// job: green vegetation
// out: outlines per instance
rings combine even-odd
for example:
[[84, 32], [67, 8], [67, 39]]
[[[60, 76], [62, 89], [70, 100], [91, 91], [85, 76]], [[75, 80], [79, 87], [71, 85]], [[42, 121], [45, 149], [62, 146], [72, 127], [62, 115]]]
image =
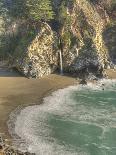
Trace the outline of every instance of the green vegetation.
[[[22, 47], [26, 47], [31, 40], [34, 36], [38, 30], [39, 26], [39, 23], [44, 22], [46, 22], [54, 18], [54, 13], [52, 9], [52, 7], [51, 0], [11, 0], [10, 3], [5, 3], [8, 1], [4, 0], [1, 0], [0, 3], [0, 57], [6, 57], [6, 55], [12, 55], [12, 53], [15, 53], [15, 55], [21, 52], [18, 51], [22, 51], [25, 49]], [[18, 47], [23, 46], [20, 48]]]
[[[61, 25], [60, 30], [60, 34], [62, 38], [62, 40], [64, 47], [66, 44], [69, 48], [71, 46], [73, 37], [71, 31], [72, 18], [71, 17], [68, 13], [68, 6], [70, 2], [70, 6], [73, 5], [74, 0], [66, 1], [68, 0], [63, 0], [59, 8], [59, 14], [58, 18], [59, 22]], [[63, 33], [62, 30], [63, 32], [63, 27], [65, 27], [65, 29]]]
[[54, 18], [53, 17], [54, 14], [52, 10], [51, 1], [49, 0], [32, 0], [34, 1], [30, 0], [12, 0], [12, 5], [10, 7], [9, 11], [10, 15], [16, 18], [20, 18], [24, 19], [28, 20], [27, 19], [31, 20], [38, 21], [42, 20], [47, 21]]
[[[64, 0], [58, 1], [58, 7], [53, 4], [57, 1], [49, 0], [0, 0], [0, 57], [4, 55], [21, 54], [26, 51], [26, 48], [38, 32], [40, 26], [42, 22], [55, 23], [54, 29], [54, 31], [57, 26], [57, 30], [56, 30], [59, 35], [59, 38], [62, 42], [63, 47], [62, 48], [66, 47], [70, 50], [75, 44], [77, 45], [80, 40], [84, 42], [84, 39], [92, 39], [95, 35], [94, 27], [93, 27], [88, 23], [86, 18], [83, 12], [78, 6], [76, 7], [77, 11], [74, 11], [78, 13], [74, 15], [75, 21], [71, 15], [72, 10], [75, 3], [75, 0]], [[114, 25], [116, 2], [115, 0], [106, 0], [106, 4], [104, 4], [105, 0], [86, 0], [88, 1], [95, 4], [95, 6], [99, 4], [100, 2], [100, 6], [104, 8], [102, 11], [106, 8], [106, 12], [107, 11], [109, 16], [112, 20], [112, 23], [110, 20], [110, 24]], [[72, 31], [73, 28], [75, 32]], [[54, 8], [53, 9], [53, 5], [55, 6]], [[57, 7], [57, 9], [55, 10], [56, 6]], [[56, 23], [58, 23], [58, 27], [57, 24]]]
[[41, 19], [45, 21], [48, 20], [53, 19], [54, 14], [52, 10], [51, 2], [48, 0], [37, 0], [31, 1], [33, 0], [27, 0], [26, 5], [28, 12], [29, 10], [29, 15], [30, 17], [28, 18], [34, 19], [36, 21], [41, 20]]

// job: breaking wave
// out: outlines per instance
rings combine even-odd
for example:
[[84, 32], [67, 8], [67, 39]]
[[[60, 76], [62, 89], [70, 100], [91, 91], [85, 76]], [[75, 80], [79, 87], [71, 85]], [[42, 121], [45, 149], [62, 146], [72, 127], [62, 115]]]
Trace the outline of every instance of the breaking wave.
[[61, 89], [54, 92], [49, 96], [43, 99], [43, 104], [39, 105], [29, 106], [25, 108], [18, 107], [10, 116], [8, 123], [9, 131], [14, 139], [14, 147], [18, 148], [19, 150], [28, 151], [37, 155], [90, 155], [116, 155], [116, 141], [115, 143], [116, 135], [116, 80], [102, 80], [95, 84], [90, 83], [85, 86], [79, 85], [71, 86], [67, 88]]

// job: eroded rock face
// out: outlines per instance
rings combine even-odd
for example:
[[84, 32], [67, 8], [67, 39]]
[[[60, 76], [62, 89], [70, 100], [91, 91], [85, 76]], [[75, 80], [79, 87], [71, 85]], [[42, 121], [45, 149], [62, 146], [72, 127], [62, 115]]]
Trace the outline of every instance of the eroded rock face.
[[4, 26], [3, 28], [4, 21], [2, 17], [0, 15], [0, 34], [1, 36], [4, 31]]
[[104, 7], [103, 8], [98, 4], [92, 4], [90, 1], [86, 0], [76, 0], [74, 4], [73, 5], [73, 9], [70, 9], [70, 7], [67, 7], [67, 15], [70, 19], [71, 23], [68, 23], [68, 28], [66, 23], [65, 21], [64, 28], [63, 26], [61, 37], [62, 35], [62, 41], [66, 33], [70, 32], [70, 36], [71, 36], [68, 41], [64, 43], [63, 53], [64, 63], [64, 69], [67, 71], [76, 72], [80, 72], [85, 69], [83, 68], [88, 68], [90, 71], [95, 70], [98, 75], [102, 70], [106, 68], [110, 68], [112, 65], [110, 59], [109, 53], [103, 38], [103, 33], [106, 26], [110, 23], [110, 19]]
[[58, 55], [57, 50], [57, 37], [53, 31], [51, 29], [49, 25], [44, 23], [41, 27], [40, 31], [32, 41], [27, 48], [27, 50], [25, 55], [22, 59], [22, 57], [15, 62], [16, 68], [26, 76], [31, 77], [43, 77], [41, 76], [50, 74], [56, 70], [57, 66]]
[[110, 25], [107, 27], [106, 28], [104, 31], [103, 35], [105, 43], [108, 49], [109, 54], [112, 62], [115, 64], [116, 64], [116, 25], [111, 25], [110, 27]]
[[[43, 75], [47, 75], [53, 72], [58, 68], [60, 68], [59, 55], [59, 50], [61, 50], [63, 59], [63, 68], [65, 72], [70, 72], [71, 74], [76, 73], [78, 74], [90, 72], [94, 73], [94, 75], [98, 75], [103, 74], [103, 69], [113, 67], [112, 63], [110, 60], [109, 50], [107, 47], [105, 38], [103, 38], [103, 33], [106, 28], [106, 26], [110, 23], [110, 19], [109, 15], [105, 9], [111, 5], [105, 3], [102, 4], [100, 0], [96, 0], [96, 3], [92, 3], [95, 1], [89, 0], [77, 0], [73, 3], [67, 3], [67, 17], [65, 22], [61, 20], [62, 25], [60, 31], [56, 33], [52, 31], [52, 29], [49, 25], [44, 23], [41, 27], [39, 32], [26, 49], [24, 53], [25, 53], [23, 57], [19, 57], [15, 61], [15, 65], [18, 70], [22, 72], [25, 76], [32, 77], [42, 77]], [[59, 6], [61, 1], [58, 2], [54, 0], [54, 5], [58, 10], [57, 5]], [[56, 22], [55, 24], [59, 22], [56, 18]], [[58, 16], [63, 20], [62, 17]]]

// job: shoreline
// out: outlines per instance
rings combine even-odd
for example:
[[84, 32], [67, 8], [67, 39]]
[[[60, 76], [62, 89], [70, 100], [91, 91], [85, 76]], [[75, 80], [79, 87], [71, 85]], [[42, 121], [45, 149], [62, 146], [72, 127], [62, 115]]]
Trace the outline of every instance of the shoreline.
[[71, 85], [74, 85], [78, 81], [74, 78], [63, 76], [53, 74], [44, 77], [40, 79], [28, 79], [24, 77], [0, 77], [1, 88], [0, 91], [0, 133], [4, 133], [5, 137], [12, 140], [12, 139], [8, 131], [7, 124], [7, 122], [9, 119], [10, 114], [19, 106], [25, 107], [31, 105], [41, 104], [43, 98], [49, 95], [54, 91], [59, 90], [57, 89], [62, 89]]
[[[40, 79], [28, 79], [19, 75], [20, 76], [15, 76], [12, 72], [11, 74], [13, 74], [12, 76], [0, 77], [0, 125], [0, 133], [4, 133], [5, 136], [3, 136], [6, 140], [7, 138], [9, 142], [8, 143], [12, 144], [12, 138], [8, 130], [7, 123], [9, 119], [11, 113], [17, 109], [20, 105], [22, 108], [29, 106], [42, 104], [42, 99], [47, 96], [48, 96], [54, 91], [59, 90], [57, 89], [62, 89], [71, 85], [78, 84], [79, 82], [80, 81], [75, 79], [77, 78], [72, 77], [64, 76], [53, 74], [46, 76], [45, 76]], [[112, 70], [107, 70], [108, 78], [109, 79], [116, 79], [116, 72], [115, 70], [114, 74]], [[96, 82], [93, 80], [89, 81], [92, 82]]]

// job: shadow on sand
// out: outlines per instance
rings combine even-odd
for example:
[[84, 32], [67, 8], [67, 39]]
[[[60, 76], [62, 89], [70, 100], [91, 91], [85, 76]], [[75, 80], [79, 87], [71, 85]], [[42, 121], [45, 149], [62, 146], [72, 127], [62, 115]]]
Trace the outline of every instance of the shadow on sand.
[[13, 69], [3, 68], [5, 67], [0, 67], [0, 77], [22, 77], [22, 75], [17, 71]]

